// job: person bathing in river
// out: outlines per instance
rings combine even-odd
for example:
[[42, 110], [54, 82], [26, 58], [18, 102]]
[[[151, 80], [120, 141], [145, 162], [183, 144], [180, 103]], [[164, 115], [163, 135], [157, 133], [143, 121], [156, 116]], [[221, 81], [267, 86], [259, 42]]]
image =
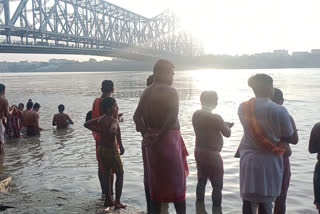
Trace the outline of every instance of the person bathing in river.
[[[38, 112], [40, 109], [40, 105], [39, 103], [35, 103], [32, 111], [26, 111], [24, 115], [24, 123], [26, 127], [26, 135], [29, 136], [38, 136], [40, 135], [40, 131], [43, 130], [43, 129], [39, 127], [39, 116]], [[28, 102], [30, 107], [32, 102]], [[28, 109], [28, 106], [27, 107]]]
[[29, 117], [28, 115], [32, 112], [33, 104], [33, 102], [32, 101], [28, 101], [26, 105], [26, 111], [25, 109], [22, 113], [22, 128], [21, 133], [22, 131], [23, 135], [26, 135], [27, 126], [26, 125], [25, 118]]
[[21, 123], [19, 122], [20, 120], [21, 115], [19, 109], [14, 105], [9, 108], [9, 111], [12, 111], [12, 114], [8, 116], [5, 124], [6, 128], [6, 133], [9, 138], [20, 138]]
[[69, 115], [64, 113], [65, 106], [62, 104], [61, 103], [58, 107], [58, 109], [59, 113], [54, 115], [52, 123], [52, 126], [56, 126], [58, 130], [59, 129], [63, 129], [67, 128], [69, 124], [74, 124]]
[[212, 196], [212, 207], [213, 213], [221, 212], [221, 203], [222, 199], [223, 177], [224, 172], [223, 165], [223, 161], [221, 157], [220, 152], [223, 146], [223, 136], [230, 137], [231, 133], [231, 128], [234, 124], [229, 122], [225, 122], [220, 115], [212, 113], [210, 112], [218, 105], [218, 97], [216, 91], [205, 91], [201, 93], [200, 100], [202, 106], [202, 110], [197, 110], [193, 115], [192, 122], [196, 138], [195, 153], [194, 151], [197, 168], [198, 180], [196, 191], [197, 202], [204, 203], [205, 190], [207, 179], [209, 179], [213, 188], [211, 198]]
[[[99, 140], [97, 150], [98, 157], [100, 162], [100, 166], [104, 175], [104, 184], [106, 197], [104, 205], [105, 207], [109, 207], [113, 205], [117, 208], [124, 208], [127, 206], [120, 202], [123, 184], [123, 173], [124, 175], [123, 167], [120, 155], [118, 151], [117, 141], [117, 137], [119, 129], [119, 120], [113, 116], [118, 114], [118, 107], [115, 99], [111, 97], [103, 98], [102, 103], [101, 109], [104, 113], [103, 115], [97, 118], [88, 121], [83, 125], [90, 130], [99, 134]], [[116, 201], [114, 202], [112, 198], [111, 191], [111, 174], [116, 172]]]

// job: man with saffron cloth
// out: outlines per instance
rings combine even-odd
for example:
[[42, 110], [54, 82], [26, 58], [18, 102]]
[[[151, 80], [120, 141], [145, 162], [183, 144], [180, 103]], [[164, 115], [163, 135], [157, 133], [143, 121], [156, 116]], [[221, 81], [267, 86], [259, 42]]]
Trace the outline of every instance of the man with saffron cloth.
[[240, 159], [240, 193], [243, 200], [243, 205], [242, 210], [244, 214], [255, 214], [258, 208], [260, 214], [272, 214], [272, 203], [280, 194], [283, 174], [284, 170], [283, 161], [283, 155], [288, 149], [288, 143], [296, 144], [298, 140], [297, 134], [292, 126], [289, 114], [285, 107], [278, 105], [271, 101], [273, 94], [273, 79], [269, 76], [265, 74], [257, 74], [249, 78], [248, 84], [253, 90], [255, 97], [241, 104], [238, 112], [239, 118], [244, 130], [244, 134], [239, 147]]
[[147, 177], [149, 190], [152, 202], [152, 209], [151, 213], [157, 214], [161, 212], [161, 202], [173, 202], [177, 213], [182, 214], [186, 214], [186, 204], [185, 200], [186, 190], [186, 177], [188, 173], [186, 158], [188, 154], [180, 133], [180, 127], [178, 119], [179, 105], [179, 98], [176, 89], [171, 86], [173, 81], [174, 69], [174, 65], [170, 62], [166, 60], [160, 60], [154, 65], [153, 72], [153, 84], [144, 90], [142, 94], [134, 116], [137, 131], [142, 133], [143, 137], [143, 145], [146, 149], [147, 169]]

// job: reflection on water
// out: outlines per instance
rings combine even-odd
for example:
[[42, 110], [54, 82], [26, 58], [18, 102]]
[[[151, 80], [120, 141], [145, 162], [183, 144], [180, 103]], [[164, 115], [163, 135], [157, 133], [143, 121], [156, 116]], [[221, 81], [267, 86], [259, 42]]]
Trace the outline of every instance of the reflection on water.
[[[7, 97], [10, 104], [25, 103], [30, 98], [41, 104], [40, 115], [40, 126], [45, 129], [38, 138], [23, 138], [16, 140], [9, 140], [6, 144], [6, 155], [0, 157], [0, 179], [9, 176], [13, 177], [11, 189], [9, 193], [0, 194], [0, 204], [15, 207], [9, 213], [38, 213], [51, 212], [94, 213], [103, 206], [97, 173], [97, 166], [95, 152], [95, 144], [90, 132], [83, 127], [87, 111], [91, 109], [93, 100], [100, 95], [100, 84], [103, 79], [112, 79], [115, 84], [115, 93], [120, 109], [124, 116], [124, 121], [121, 125], [122, 137], [126, 150], [123, 160], [125, 172], [123, 202], [138, 209], [145, 210], [145, 201], [143, 185], [143, 176], [141, 152], [141, 136], [136, 132], [132, 117], [141, 93], [145, 87], [146, 79], [152, 72], [108, 72], [106, 73], [47, 73], [1, 74], [1, 83], [5, 83], [7, 87]], [[224, 163], [223, 213], [241, 213], [241, 202], [239, 190], [239, 159], [232, 158], [243, 134], [237, 114], [238, 105], [253, 95], [247, 84], [248, 77], [253, 73], [264, 72], [273, 76], [275, 86], [283, 90], [286, 101], [284, 105], [288, 108], [291, 115], [295, 118], [300, 137], [299, 145], [292, 147], [291, 168], [292, 172], [291, 183], [288, 194], [287, 205], [288, 213], [316, 213], [313, 204], [312, 176], [316, 159], [315, 155], [308, 154], [307, 149], [309, 133], [314, 123], [320, 120], [317, 116], [320, 109], [320, 88], [319, 84], [320, 76], [320, 69], [285, 69], [283, 70], [201, 70], [175, 72], [175, 80], [174, 85], [178, 90], [180, 101], [180, 109], [179, 116], [181, 127], [181, 131], [190, 155], [188, 159], [190, 174], [187, 179], [187, 207], [188, 213], [199, 213], [205, 209], [207, 213], [211, 213], [211, 185], [207, 186], [205, 204], [195, 204], [195, 192], [197, 179], [195, 161], [193, 156], [194, 146], [194, 136], [191, 120], [193, 112], [200, 108], [199, 97], [202, 90], [217, 90], [219, 98], [219, 104], [215, 112], [220, 113], [225, 120], [236, 123], [232, 129], [232, 137], [225, 140], [223, 149], [221, 153]], [[51, 128], [51, 122], [59, 104], [65, 104], [65, 112], [69, 114], [75, 124], [66, 130], [56, 130]], [[169, 212], [173, 213], [174, 207], [170, 204]]]

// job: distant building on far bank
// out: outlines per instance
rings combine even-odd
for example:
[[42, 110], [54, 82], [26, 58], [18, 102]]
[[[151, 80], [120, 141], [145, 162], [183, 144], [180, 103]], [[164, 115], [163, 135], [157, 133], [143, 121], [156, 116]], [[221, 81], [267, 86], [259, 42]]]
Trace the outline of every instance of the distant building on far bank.
[[301, 51], [303, 52], [292, 52], [292, 56], [308, 56], [310, 53], [306, 51]]
[[274, 55], [281, 56], [288, 56], [289, 54], [288, 50], [280, 49], [282, 50], [274, 50], [273, 53]]
[[320, 54], [320, 49], [312, 49], [311, 52], [311, 54]]

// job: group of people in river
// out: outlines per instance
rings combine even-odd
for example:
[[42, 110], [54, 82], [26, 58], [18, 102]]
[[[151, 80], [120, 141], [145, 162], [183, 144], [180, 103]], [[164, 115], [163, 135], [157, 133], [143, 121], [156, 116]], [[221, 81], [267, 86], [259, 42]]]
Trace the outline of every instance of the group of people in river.
[[[41, 107], [39, 103], [34, 103], [30, 98], [26, 105], [26, 109], [24, 109], [24, 104], [19, 102], [18, 106], [14, 105], [9, 106], [7, 99], [5, 97], [5, 85], [0, 84], [0, 90], [2, 95], [0, 97], [0, 113], [1, 118], [0, 125], [0, 154], [4, 153], [4, 138], [20, 138], [22, 134], [22, 136], [30, 137], [35, 136], [39, 136], [41, 131], [45, 130], [39, 126], [39, 115], [38, 113]], [[64, 113], [64, 105], [60, 104], [58, 108], [59, 113], [55, 114], [53, 118], [52, 125], [59, 129], [67, 128], [69, 124], [73, 124], [73, 122], [68, 115]]]
[[[240, 104], [238, 111], [238, 115], [244, 131], [239, 147], [235, 153], [235, 157], [240, 159], [240, 194], [243, 202], [242, 213], [247, 214], [280, 214], [286, 212], [286, 199], [291, 175], [289, 158], [292, 152], [290, 146], [298, 144], [298, 133], [294, 120], [283, 105], [284, 99], [282, 91], [273, 87], [273, 78], [266, 74], [257, 74], [249, 77], [248, 84], [253, 91], [255, 97]], [[143, 91], [133, 117], [137, 132], [141, 132], [142, 140], [141, 144], [144, 172], [144, 184], [148, 213], [161, 213], [162, 203], [173, 203], [177, 213], [186, 214], [186, 179], [189, 173], [187, 161], [188, 152], [180, 132], [180, 125], [178, 117], [179, 109], [179, 97], [176, 89], [172, 86], [174, 73], [174, 65], [168, 60], [158, 60], [154, 66], [153, 73], [147, 80], [147, 88]], [[125, 151], [121, 137], [120, 123], [123, 115], [119, 114], [116, 99], [112, 97], [114, 90], [114, 83], [110, 80], [103, 80], [101, 88], [102, 95], [94, 100], [92, 110], [87, 113], [84, 126], [91, 130], [96, 144], [96, 156], [98, 164], [98, 175], [102, 192], [105, 198], [104, 207], [126, 208], [120, 201], [122, 192], [124, 171], [121, 156]], [[218, 94], [214, 91], [203, 91], [200, 96], [201, 109], [193, 113], [192, 122], [196, 138], [194, 155], [196, 161], [198, 181], [196, 189], [196, 203], [204, 203], [206, 182], [210, 180], [212, 187], [212, 213], [221, 213], [224, 167], [220, 153], [223, 146], [223, 137], [230, 137], [232, 128], [234, 124], [223, 120], [221, 116], [211, 112], [218, 104]], [[6, 128], [21, 124], [26, 127], [26, 136], [40, 134], [38, 111], [41, 105], [32, 105], [32, 100], [28, 101], [27, 110], [23, 111], [23, 106], [9, 107], [5, 95], [5, 86], [0, 83], [0, 117], [6, 119]], [[320, 122], [313, 127], [310, 135], [309, 148], [309, 153], [318, 153], [318, 161], [320, 152]], [[320, 214], [320, 163], [317, 162], [314, 173], [314, 202]], [[52, 125], [57, 125], [57, 128], [66, 128], [72, 121], [69, 116], [63, 113], [65, 106], [59, 105], [59, 113], [54, 116]], [[0, 125], [0, 143], [3, 148], [4, 140], [4, 127]], [[8, 125], [14, 114], [18, 118], [18, 124]], [[114, 174], [116, 175], [115, 190], [115, 200], [113, 200], [113, 186]]]

